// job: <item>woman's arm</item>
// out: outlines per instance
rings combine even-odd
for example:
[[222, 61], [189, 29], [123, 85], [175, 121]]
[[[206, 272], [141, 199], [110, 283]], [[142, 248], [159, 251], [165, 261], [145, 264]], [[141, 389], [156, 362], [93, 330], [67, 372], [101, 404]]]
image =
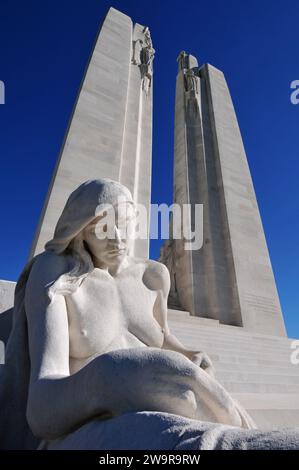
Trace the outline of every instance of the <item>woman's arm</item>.
[[157, 296], [154, 307], [154, 315], [156, 319], [162, 327], [164, 334], [164, 340], [162, 348], [179, 352], [198, 365], [211, 375], [214, 375], [214, 372], [211, 360], [206, 353], [197, 350], [195, 351], [187, 349], [178, 339], [177, 337], [170, 332], [167, 320], [167, 310], [168, 312], [167, 302], [170, 286], [170, 276], [167, 267], [160, 263], [157, 263], [161, 266], [155, 266], [155, 279], [157, 291]]
[[67, 312], [64, 295], [55, 294], [51, 302], [46, 292], [47, 284], [58, 277], [65, 269], [63, 257], [52, 255], [46, 255], [35, 263], [30, 274], [26, 289], [25, 304], [28, 324], [29, 346], [31, 366], [31, 371], [27, 409], [27, 418], [33, 433], [42, 438], [51, 439], [57, 438], [83, 423], [89, 418], [106, 413], [108, 408], [105, 395], [107, 375], [104, 356], [93, 361], [77, 373], [70, 376], [69, 367], [69, 337]]
[[[63, 263], [63, 258], [55, 255], [45, 255], [35, 262], [26, 287], [25, 306], [27, 314], [31, 371], [27, 409], [27, 419], [34, 434], [45, 439], [57, 439], [96, 417], [106, 418], [130, 411], [151, 410], [163, 411], [190, 417], [194, 416], [196, 404], [188, 392], [194, 389], [194, 393], [202, 393], [195, 366], [180, 354], [176, 355], [173, 351], [162, 351], [156, 348], [134, 348], [117, 350], [98, 356], [75, 374], [70, 375], [69, 366], [69, 338], [67, 310], [64, 296], [56, 293], [51, 301], [47, 294], [47, 286], [67, 270]], [[167, 326], [163, 319], [164, 312], [156, 307], [155, 313], [168, 333]]]

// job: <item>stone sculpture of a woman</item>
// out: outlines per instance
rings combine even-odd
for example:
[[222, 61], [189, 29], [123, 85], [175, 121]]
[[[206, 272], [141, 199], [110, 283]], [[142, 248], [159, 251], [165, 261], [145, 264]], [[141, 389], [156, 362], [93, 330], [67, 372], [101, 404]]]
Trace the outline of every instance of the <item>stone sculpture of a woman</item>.
[[[57, 224], [53, 239], [46, 244], [44, 252], [37, 256], [27, 265], [17, 284], [14, 312], [14, 325], [8, 346], [6, 369], [0, 383], [0, 399], [2, 404], [6, 402], [1, 418], [4, 428], [2, 445], [9, 447], [31, 447], [35, 445], [32, 434], [41, 442], [40, 447], [52, 449], [174, 448], [176, 443], [184, 437], [182, 426], [194, 437], [199, 436], [207, 426], [214, 429], [222, 423], [224, 429], [253, 428], [251, 419], [214, 378], [209, 358], [199, 351], [189, 351], [170, 333], [167, 322], [167, 299], [169, 288], [169, 274], [165, 266], [155, 261], [134, 258], [128, 254], [134, 226], [134, 204], [130, 192], [119, 183], [105, 178], [86, 182], [71, 194]], [[111, 209], [114, 213], [114, 219], [106, 218]], [[112, 225], [106, 220], [113, 220]]]

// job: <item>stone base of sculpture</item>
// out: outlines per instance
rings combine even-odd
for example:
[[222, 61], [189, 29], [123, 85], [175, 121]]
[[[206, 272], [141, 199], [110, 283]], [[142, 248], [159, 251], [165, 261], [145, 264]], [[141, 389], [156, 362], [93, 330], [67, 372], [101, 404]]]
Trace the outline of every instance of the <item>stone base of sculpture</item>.
[[299, 450], [299, 428], [271, 431], [247, 430], [236, 427], [211, 423], [190, 419], [167, 413], [147, 411], [133, 413], [127, 413], [121, 416], [101, 422], [96, 420], [92, 421], [66, 437], [50, 442], [43, 442], [39, 448], [46, 450], [157, 450], [247, 450]]

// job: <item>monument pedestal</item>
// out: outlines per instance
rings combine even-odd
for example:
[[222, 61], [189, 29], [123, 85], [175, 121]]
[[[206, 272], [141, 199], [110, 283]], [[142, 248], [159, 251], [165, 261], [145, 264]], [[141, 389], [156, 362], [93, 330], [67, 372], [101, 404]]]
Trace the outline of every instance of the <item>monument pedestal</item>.
[[11, 281], [0, 280], [0, 364], [4, 364], [5, 360], [5, 348], [11, 330], [12, 324], [12, 308], [14, 300], [14, 292], [16, 283]]

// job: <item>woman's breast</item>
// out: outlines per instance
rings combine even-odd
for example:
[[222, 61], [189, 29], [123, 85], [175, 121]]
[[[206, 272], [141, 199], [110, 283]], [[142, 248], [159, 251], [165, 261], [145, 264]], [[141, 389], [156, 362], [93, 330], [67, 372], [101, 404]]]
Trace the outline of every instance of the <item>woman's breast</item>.
[[68, 300], [69, 339], [69, 353], [70, 357], [81, 359], [94, 355], [102, 354], [107, 348], [117, 337], [121, 335], [122, 324], [120, 316], [117, 308], [113, 309], [104, 309], [100, 302], [81, 302], [74, 298]]
[[85, 328], [84, 330], [75, 328], [70, 329], [70, 349], [69, 353], [71, 370], [76, 369], [77, 371], [93, 359], [98, 356], [114, 350], [142, 347], [161, 347], [163, 343], [163, 335], [159, 328], [149, 328], [146, 330], [138, 330], [134, 333], [123, 327], [119, 327], [112, 329], [104, 336], [100, 334], [100, 330], [94, 326], [93, 328]]
[[[161, 328], [153, 316], [153, 306], [155, 299], [155, 294], [151, 293], [141, 285], [134, 289], [126, 284], [121, 285], [103, 280], [96, 279], [92, 277], [73, 294], [66, 297], [69, 326], [69, 354], [71, 359], [77, 361], [87, 361], [91, 358], [112, 350], [145, 346], [162, 347], [164, 336]], [[127, 295], [133, 291], [135, 295]]]

